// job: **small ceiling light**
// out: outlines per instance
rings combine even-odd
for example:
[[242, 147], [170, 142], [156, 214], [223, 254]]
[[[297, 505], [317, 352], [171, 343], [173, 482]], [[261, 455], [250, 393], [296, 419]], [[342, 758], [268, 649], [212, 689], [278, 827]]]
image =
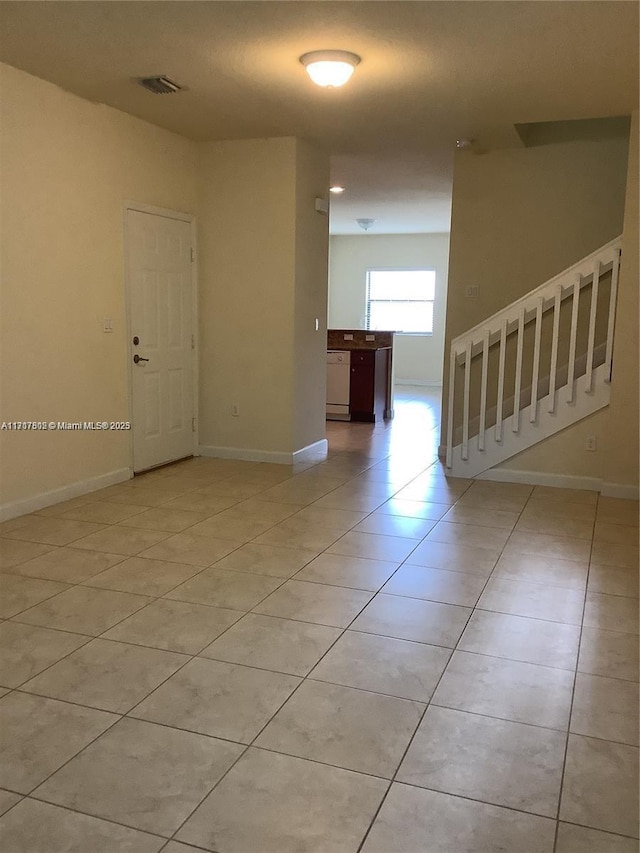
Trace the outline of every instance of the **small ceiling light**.
[[356, 221], [360, 228], [366, 232], [371, 228], [375, 221], [375, 219], [369, 218], [357, 218]]
[[343, 85], [350, 79], [357, 64], [361, 61], [359, 56], [351, 52], [339, 50], [323, 50], [306, 53], [300, 57], [300, 61], [305, 67], [312, 81], [321, 87], [339, 87]]
[[335, 185], [331, 186], [329, 191], [333, 194], [342, 194], [345, 190], [345, 186]]

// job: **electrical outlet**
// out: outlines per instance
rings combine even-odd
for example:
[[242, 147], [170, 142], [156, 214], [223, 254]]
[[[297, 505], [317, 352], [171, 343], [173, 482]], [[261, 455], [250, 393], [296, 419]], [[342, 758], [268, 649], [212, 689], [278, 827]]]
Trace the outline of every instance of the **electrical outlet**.
[[477, 298], [479, 295], [479, 285], [468, 285], [465, 289], [465, 297], [470, 298]]
[[233, 403], [231, 407], [231, 412], [232, 416], [237, 417], [239, 417], [240, 413], [239, 404], [237, 403]]
[[594, 435], [590, 435], [586, 437], [585, 444], [585, 451], [595, 452], [597, 449], [597, 437]]

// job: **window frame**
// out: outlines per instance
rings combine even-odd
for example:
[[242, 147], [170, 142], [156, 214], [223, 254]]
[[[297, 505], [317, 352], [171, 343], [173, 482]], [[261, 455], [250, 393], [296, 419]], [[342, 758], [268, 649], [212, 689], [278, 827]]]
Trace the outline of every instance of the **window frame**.
[[[370, 306], [371, 302], [386, 302], [390, 303], [399, 302], [428, 302], [432, 304], [433, 308], [433, 322], [431, 331], [398, 331], [390, 329], [387, 331], [394, 331], [395, 335], [417, 337], [434, 337], [435, 329], [436, 303], [437, 301], [437, 269], [433, 267], [416, 266], [410, 267], [401, 267], [393, 266], [387, 267], [377, 266], [375, 267], [367, 268], [365, 279], [365, 304], [364, 323], [366, 331], [375, 333], [376, 330], [370, 329]], [[391, 272], [395, 273], [414, 272], [424, 272], [433, 274], [434, 294], [433, 300], [426, 299], [422, 300], [370, 300], [370, 274], [378, 272]]]

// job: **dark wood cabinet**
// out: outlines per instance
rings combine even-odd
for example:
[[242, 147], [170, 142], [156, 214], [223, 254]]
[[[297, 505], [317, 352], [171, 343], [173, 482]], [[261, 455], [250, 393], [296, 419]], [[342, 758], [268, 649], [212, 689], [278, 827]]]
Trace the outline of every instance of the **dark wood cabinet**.
[[351, 350], [350, 397], [350, 415], [352, 421], [375, 422], [391, 416], [389, 396], [390, 388], [390, 355], [391, 351], [388, 347], [379, 349], [359, 350]]

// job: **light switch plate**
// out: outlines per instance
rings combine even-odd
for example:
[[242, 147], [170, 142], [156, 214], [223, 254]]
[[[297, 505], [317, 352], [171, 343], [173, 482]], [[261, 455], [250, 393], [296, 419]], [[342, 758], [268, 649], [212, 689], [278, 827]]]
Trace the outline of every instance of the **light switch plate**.
[[343, 339], [346, 340], [352, 341], [354, 338], [353, 334], [344, 334]]
[[375, 335], [366, 335], [365, 337], [365, 341], [375, 341]]
[[113, 322], [112, 318], [104, 318], [103, 321], [103, 330], [106, 334], [107, 333], [113, 332]]

